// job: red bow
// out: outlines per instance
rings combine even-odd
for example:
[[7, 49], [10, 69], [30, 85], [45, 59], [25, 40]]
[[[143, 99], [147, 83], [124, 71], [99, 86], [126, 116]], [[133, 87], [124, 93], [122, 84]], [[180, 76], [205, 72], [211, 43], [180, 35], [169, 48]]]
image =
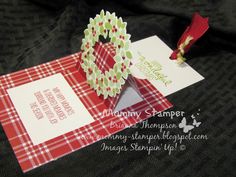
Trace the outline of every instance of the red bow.
[[183, 56], [198, 39], [207, 31], [209, 27], [208, 22], [208, 18], [204, 18], [197, 13], [195, 13], [192, 18], [192, 22], [191, 22], [190, 26], [188, 26], [182, 35], [177, 44], [177, 49], [173, 51], [173, 52], [170, 57], [172, 60], [176, 60], [176, 59], [181, 63], [185, 61], [185, 59]]

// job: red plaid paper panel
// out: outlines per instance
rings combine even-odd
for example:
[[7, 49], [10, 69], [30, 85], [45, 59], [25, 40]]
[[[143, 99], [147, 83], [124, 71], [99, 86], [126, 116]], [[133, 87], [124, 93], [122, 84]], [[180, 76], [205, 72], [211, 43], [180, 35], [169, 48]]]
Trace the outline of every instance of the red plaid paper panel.
[[96, 58], [95, 62], [99, 69], [104, 73], [114, 66], [115, 62], [113, 58], [115, 54], [114, 46], [110, 43], [105, 44], [105, 45], [101, 42], [99, 42], [95, 44], [94, 50], [94, 54]]
[[[140, 80], [134, 84], [142, 90], [144, 100], [126, 109], [128, 111], [134, 111], [141, 112], [141, 119], [137, 119], [137, 117], [128, 117], [108, 115], [106, 117], [102, 117], [103, 110], [108, 108], [104, 102], [104, 100], [97, 96], [95, 92], [88, 85], [85, 77], [83, 77], [75, 66], [80, 59], [80, 52], [72, 55], [47, 63], [0, 77], [1, 86], [0, 91], [0, 121], [8, 138], [13, 150], [22, 169], [25, 172], [57, 159], [65, 155], [89, 145], [97, 141], [125, 129], [121, 127], [128, 127], [148, 118], [149, 115], [146, 114], [144, 110], [148, 108], [158, 111], [163, 111], [171, 107], [171, 103], [165, 98], [146, 80]], [[76, 94], [80, 99], [94, 118], [94, 122], [62, 135], [45, 142], [34, 146], [8, 95], [6, 89], [11, 88], [58, 73], [62, 73], [62, 74]], [[114, 126], [110, 126], [111, 122], [124, 126]]]

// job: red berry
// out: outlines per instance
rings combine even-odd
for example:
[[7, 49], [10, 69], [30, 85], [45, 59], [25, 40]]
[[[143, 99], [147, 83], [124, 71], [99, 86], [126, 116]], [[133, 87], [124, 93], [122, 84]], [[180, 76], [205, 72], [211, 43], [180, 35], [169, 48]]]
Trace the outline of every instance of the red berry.
[[93, 72], [91, 68], [89, 68], [88, 71], [89, 71], [89, 75], [93, 74], [91, 73]]

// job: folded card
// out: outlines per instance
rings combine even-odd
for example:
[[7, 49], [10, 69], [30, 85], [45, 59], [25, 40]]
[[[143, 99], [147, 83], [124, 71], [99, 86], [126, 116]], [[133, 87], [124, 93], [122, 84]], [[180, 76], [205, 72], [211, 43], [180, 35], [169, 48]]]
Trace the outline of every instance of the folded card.
[[[167, 95], [173, 93], [194, 83], [199, 81], [204, 78], [195, 71], [188, 64], [179, 65], [168, 58], [172, 51], [156, 36], [132, 43], [130, 51], [130, 36], [126, 32], [126, 24], [121, 18], [117, 18], [114, 13], [102, 12], [93, 19], [90, 19], [90, 23], [85, 31], [85, 37], [82, 41], [81, 52], [37, 66], [6, 75], [0, 77], [0, 121], [21, 167], [24, 172], [26, 172], [56, 159], [74, 151], [82, 148], [131, 126], [152, 116], [146, 110], [152, 110], [153, 116], [159, 112], [169, 109], [172, 105], [162, 94]], [[99, 41], [100, 36], [109, 37], [111, 41], [105, 44]], [[122, 114], [115, 113], [121, 110]], [[119, 126], [110, 126], [115, 124]], [[133, 65], [130, 69], [131, 62]]]

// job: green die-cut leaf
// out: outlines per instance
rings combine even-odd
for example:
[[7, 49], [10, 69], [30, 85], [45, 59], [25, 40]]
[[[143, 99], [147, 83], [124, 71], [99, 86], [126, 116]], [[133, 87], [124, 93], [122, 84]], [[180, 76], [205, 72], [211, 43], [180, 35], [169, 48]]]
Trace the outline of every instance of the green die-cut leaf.
[[111, 42], [114, 43], [115, 43], [116, 39], [116, 37], [112, 37]]
[[125, 29], [127, 25], [127, 23], [125, 21], [121, 26], [121, 28]]
[[105, 76], [104, 81], [104, 83], [107, 87], [108, 83], [108, 80]]
[[126, 79], [127, 79], [128, 75], [127, 69], [124, 73], [123, 71], [123, 78]]
[[123, 21], [119, 18], [117, 21], [117, 24], [118, 28], [121, 28], [122, 22]]
[[125, 84], [125, 80], [123, 79], [120, 80], [121, 85]]
[[109, 11], [106, 11], [106, 18], [109, 19], [111, 15]]
[[114, 72], [117, 73], [121, 71], [121, 64], [120, 63], [116, 63], [114, 66]]
[[89, 35], [89, 30], [87, 28], [84, 32], [85, 36]]
[[98, 21], [96, 17], [94, 20], [94, 24], [96, 24]]
[[127, 70], [128, 74], [131, 74], [131, 71], [128, 67]]
[[88, 63], [85, 59], [83, 62], [85, 66], [88, 66]]
[[115, 61], [117, 62], [121, 62], [121, 58], [120, 55], [116, 55], [118, 56], [115, 56]]
[[123, 48], [124, 46], [124, 42], [122, 41], [120, 41], [120, 47]]
[[127, 58], [131, 59], [132, 57], [132, 53], [129, 51], [127, 51], [126, 54]]
[[92, 38], [92, 43], [94, 46], [96, 42], [94, 38]]
[[96, 90], [98, 96], [102, 95], [101, 94], [101, 91], [100, 90]]
[[105, 100], [108, 96], [108, 92], [106, 91], [104, 91], [104, 96], [103, 94], [104, 98]]
[[100, 29], [100, 33], [103, 34], [104, 34], [104, 30], [105, 30], [103, 26], [101, 26]]
[[129, 49], [129, 42], [125, 42], [124, 49], [127, 50]]
[[108, 96], [112, 96], [111, 93], [111, 91], [108, 91]]
[[112, 28], [112, 25], [108, 22], [105, 23], [105, 28], [109, 30], [113, 29]]
[[120, 80], [122, 74], [119, 72], [118, 71], [116, 76], [117, 80]]
[[116, 88], [114, 88], [112, 89], [113, 95], [116, 95]]
[[90, 18], [90, 20], [89, 18], [90, 24], [94, 24], [94, 19]]
[[98, 80], [98, 84], [102, 89], [103, 85], [103, 82], [100, 80]]
[[105, 10], [101, 10], [100, 14], [101, 18], [103, 18], [105, 14], [104, 11]]
[[116, 93], [119, 93], [120, 91], [120, 89], [116, 88]]
[[92, 83], [92, 80], [87, 80], [87, 81], [90, 86], [94, 85]]

